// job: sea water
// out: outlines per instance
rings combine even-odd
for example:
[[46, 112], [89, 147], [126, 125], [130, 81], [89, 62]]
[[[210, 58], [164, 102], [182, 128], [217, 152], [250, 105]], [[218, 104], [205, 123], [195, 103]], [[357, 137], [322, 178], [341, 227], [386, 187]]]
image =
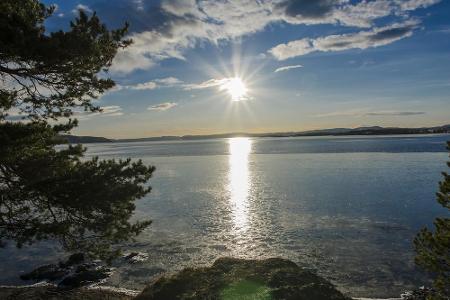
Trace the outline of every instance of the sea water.
[[[449, 214], [436, 203], [435, 196], [442, 171], [447, 169], [445, 163], [448, 158], [445, 142], [450, 139], [449, 135], [426, 135], [420, 136], [262, 138], [248, 138], [244, 137], [225, 139], [94, 144], [87, 144], [87, 157], [142, 159], [145, 163], [156, 166], [155, 174], [149, 182], [153, 192], [138, 201], [134, 220], [152, 219], [153, 223], [135, 241], [123, 244], [125, 250], [144, 252], [150, 256], [147, 261], [131, 265], [125, 262], [116, 262], [117, 270], [105, 284], [139, 290], [153, 278], [162, 274], [169, 274], [186, 267], [210, 265], [217, 258], [227, 256], [256, 259], [279, 257], [290, 259], [304, 267], [313, 270], [334, 283], [341, 290], [352, 296], [365, 297], [381, 297], [398, 296], [402, 291], [428, 283], [428, 277], [414, 265], [413, 238], [422, 226], [431, 226], [434, 217]], [[18, 274], [62, 255], [57, 246], [51, 243], [43, 243], [18, 250], [11, 246], [0, 251], [3, 271], [0, 275], [0, 284], [19, 284]]]

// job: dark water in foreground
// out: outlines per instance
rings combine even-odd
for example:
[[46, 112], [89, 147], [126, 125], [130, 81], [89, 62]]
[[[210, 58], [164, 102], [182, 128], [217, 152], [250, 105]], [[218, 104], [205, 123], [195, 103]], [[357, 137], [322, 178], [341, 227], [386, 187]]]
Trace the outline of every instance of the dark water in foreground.
[[[450, 136], [435, 136], [283, 138], [248, 139], [244, 138], [172, 142], [156, 142], [101, 144], [88, 144], [88, 154], [105, 158], [124, 157], [140, 158], [158, 168], [151, 182], [152, 193], [137, 203], [136, 219], [149, 218], [155, 222], [139, 238], [137, 242], [125, 246], [128, 250], [147, 252], [150, 257], [148, 261], [136, 265], [117, 264], [117, 270], [107, 284], [135, 289], [139, 289], [153, 277], [165, 272], [174, 272], [186, 266], [210, 265], [217, 257], [226, 256], [249, 258], [283, 257], [309, 268], [316, 269], [319, 274], [332, 281], [343, 291], [353, 296], [381, 297], [396, 296], [402, 291], [424, 283], [427, 278], [414, 267], [413, 258], [412, 239], [420, 227], [431, 223], [434, 217], [446, 213], [435, 201], [434, 195], [448, 156], [444, 146]], [[48, 242], [21, 250], [10, 248], [0, 250], [1, 267], [0, 284], [18, 284], [17, 275], [39, 264], [55, 260], [55, 255], [60, 255], [56, 247]]]

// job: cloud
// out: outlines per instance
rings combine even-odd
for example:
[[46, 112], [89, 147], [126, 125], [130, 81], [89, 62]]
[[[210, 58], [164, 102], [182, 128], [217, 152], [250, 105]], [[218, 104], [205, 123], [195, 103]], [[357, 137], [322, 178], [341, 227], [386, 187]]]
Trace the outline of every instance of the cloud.
[[171, 87], [181, 85], [183, 84], [183, 81], [179, 80], [178, 78], [172, 77], [167, 77], [165, 78], [155, 79], [151, 81], [136, 84], [130, 85], [116, 85], [113, 91], [117, 91], [125, 89], [136, 90], [153, 90], [159, 88], [167, 87]]
[[364, 115], [365, 114], [360, 111], [362, 110], [350, 110], [346, 111], [337, 111], [326, 113], [318, 114], [314, 116], [319, 118], [326, 117], [339, 117], [350, 116], [354, 117], [359, 116], [359, 117]]
[[425, 8], [441, 1], [442, 0], [375, 0], [369, 1], [331, 0], [282, 0], [275, 4], [276, 11], [281, 11], [283, 21], [293, 24], [337, 24], [345, 26], [352, 26], [370, 28], [375, 20], [389, 16], [407, 16], [408, 12], [421, 8]]
[[154, 82], [150, 81], [151, 82], [142, 83], [136, 84], [138, 85], [128, 86], [128, 88], [138, 90], [151, 90], [156, 88], [157, 86], [158, 85]]
[[300, 65], [291, 65], [289, 66], [285, 66], [277, 68], [274, 72], [275, 72], [275, 73], [289, 70], [298, 68], [302, 68], [304, 66]]
[[136, 5], [136, 9], [140, 11], [144, 10], [144, 1], [142, 0], [133, 0], [132, 2]]
[[381, 116], [407, 116], [422, 115], [426, 114], [426, 112], [420, 111], [376, 111], [354, 110], [350, 110], [348, 111], [339, 111], [322, 114], [316, 115], [316, 117], [346, 117], [344, 116], [351, 117], [360, 117]]
[[[121, 0], [113, 0], [97, 4], [94, 8], [99, 14], [116, 23], [120, 20], [129, 20], [131, 24], [131, 33], [129, 37], [134, 40], [134, 44], [118, 53], [114, 60], [111, 71], [117, 73], [128, 73], [138, 69], [148, 69], [164, 59], [174, 58], [183, 60], [185, 51], [206, 42], [217, 45], [234, 39], [250, 35], [263, 30], [269, 25], [282, 23], [295, 24], [334, 24], [345, 26], [371, 28], [375, 20], [389, 16], [395, 19], [406, 19], [410, 11], [436, 4], [439, 0], [385, 0], [361, 1], [357, 2], [348, 0], [263, 0], [255, 1], [225, 0], [221, 1], [211, 0], [198, 1], [194, 0], [164, 0], [160, 1], [142, 0], [129, 1]], [[309, 47], [311, 40], [295, 41], [295, 44], [303, 44], [303, 47], [297, 47], [307, 52], [315, 51]], [[118, 11], [122, 12], [120, 16], [116, 16]]]
[[229, 85], [234, 83], [236, 79], [237, 78], [230, 77], [228, 78], [217, 79], [213, 78], [196, 84], [183, 84], [183, 89], [186, 90], [193, 90], [206, 89], [210, 88], [217, 87], [221, 90], [227, 90]]
[[210, 79], [206, 81], [196, 84], [185, 84], [184, 87], [185, 90], [189, 90], [204, 89], [221, 86], [227, 83], [231, 79], [227, 78], [223, 78], [225, 79]]
[[123, 112], [121, 107], [116, 105], [113, 105], [109, 106], [105, 106], [101, 107], [101, 112], [90, 112], [82, 111], [76, 112], [75, 111], [74, 116], [79, 119], [82, 120], [90, 119], [97, 116], [106, 117], [114, 117], [123, 115]]
[[155, 79], [154, 81], [159, 84], [167, 87], [172, 86], [180, 85], [184, 82], [179, 79], [174, 77], [165, 77], [167, 78]]
[[380, 111], [376, 112], [369, 112], [363, 115], [366, 116], [404, 116], [421, 115], [426, 114], [426, 112], [418, 111]]
[[99, 113], [105, 116], [116, 116], [123, 115], [122, 109], [120, 106], [116, 106], [115, 105], [111, 106], [105, 106], [101, 107], [102, 111], [102, 112]]
[[163, 1], [160, 8], [153, 8], [153, 13], [160, 22], [141, 32], [136, 32], [130, 35], [134, 42], [130, 47], [120, 52], [114, 61], [111, 71], [119, 73], [126, 73], [136, 69], [147, 69], [159, 61], [170, 58], [184, 59], [184, 51], [206, 41], [217, 45], [221, 41], [225, 41], [262, 30], [268, 23], [267, 19], [269, 15], [264, 7], [268, 7], [268, 3], [259, 4], [250, 2], [240, 3], [209, 1], [204, 1], [197, 3], [193, 1]]
[[92, 13], [93, 11], [89, 6], [82, 4], [78, 4], [72, 11], [72, 13], [77, 14], [81, 10], [88, 13]]
[[341, 51], [351, 49], [365, 49], [387, 45], [412, 35], [414, 31], [418, 26], [419, 22], [415, 20], [409, 20], [403, 23], [398, 23], [387, 26], [372, 29], [372, 30], [346, 34], [325, 36], [314, 39], [306, 38], [300, 40], [292, 41], [286, 44], [280, 44], [267, 51], [279, 60], [285, 60], [289, 58], [305, 55], [312, 52], [319, 51], [325, 52], [332, 51]]
[[436, 32], [447, 34], [450, 34], [450, 28], [446, 28], [438, 30]]
[[114, 58], [114, 62], [110, 68], [111, 73], [115, 73], [124, 74], [129, 73], [135, 70], [141, 69], [145, 70], [150, 68], [155, 65], [154, 61], [136, 49], [137, 47], [134, 45], [129, 47], [123, 51], [119, 51]]
[[146, 109], [148, 110], [153, 111], [165, 111], [173, 108], [177, 106], [179, 104], [172, 102], [164, 102], [166, 103], [161, 103], [156, 105], [150, 106]]
[[409, 11], [418, 9], [419, 8], [425, 8], [432, 5], [439, 3], [441, 0], [395, 0], [396, 4], [400, 6], [401, 10], [405, 11]]
[[343, 4], [348, 1], [336, 0], [305, 0], [301, 1], [295, 0], [286, 0], [276, 4], [276, 8], [281, 10], [284, 14], [286, 19], [289, 23], [305, 23], [309, 24], [324, 23], [333, 23], [337, 21], [334, 14], [339, 8]]
[[303, 39], [297, 40], [289, 42], [286, 44], [280, 44], [270, 49], [268, 52], [272, 55], [279, 60], [283, 60], [294, 57], [305, 55], [309, 53], [314, 51], [312, 43], [313, 39], [305, 38]]
[[[161, 78], [142, 83], [130, 85], [116, 85], [112, 91], [117, 91], [126, 89], [131, 90], [151, 90], [160, 88], [173, 87], [177, 87], [181, 88], [185, 91], [206, 89], [216, 87], [221, 87], [225, 86], [235, 78], [227, 78], [217, 79], [213, 78], [199, 83], [186, 83], [178, 78], [172, 77], [167, 77], [165, 78]], [[297, 67], [296, 65], [292, 67]]]

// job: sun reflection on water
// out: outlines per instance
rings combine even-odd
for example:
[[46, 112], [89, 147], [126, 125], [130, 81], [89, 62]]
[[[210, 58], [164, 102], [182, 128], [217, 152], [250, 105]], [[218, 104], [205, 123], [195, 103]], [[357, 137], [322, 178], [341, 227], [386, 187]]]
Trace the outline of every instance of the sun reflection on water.
[[249, 169], [249, 155], [251, 151], [252, 141], [248, 138], [241, 137], [237, 138], [229, 138], [229, 179], [228, 190], [230, 194], [230, 204], [232, 213], [233, 223], [236, 231], [246, 231], [248, 227], [249, 196], [251, 179]]

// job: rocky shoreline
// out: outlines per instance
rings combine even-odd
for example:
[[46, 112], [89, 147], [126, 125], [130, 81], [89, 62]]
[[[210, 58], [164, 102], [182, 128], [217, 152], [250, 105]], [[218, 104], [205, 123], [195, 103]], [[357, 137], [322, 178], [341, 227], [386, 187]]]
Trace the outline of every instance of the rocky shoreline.
[[57, 300], [61, 299], [66, 300], [76, 300], [80, 299], [87, 300], [127, 300], [134, 299], [140, 291], [134, 291], [109, 287], [82, 287], [71, 289], [65, 289], [53, 284], [44, 283], [26, 286], [0, 286], [0, 299], [10, 300], [34, 299]]
[[[248, 260], [232, 258], [221, 258], [215, 261], [211, 267], [201, 268], [187, 268], [172, 276], [158, 278], [152, 282], [142, 291], [137, 291], [98, 285], [110, 275], [113, 269], [102, 265], [98, 262], [86, 262], [83, 254], [74, 254], [64, 262], [42, 266], [20, 277], [25, 280], [44, 281], [40, 283], [26, 286], [0, 286], [0, 299], [43, 299], [47, 300], [60, 299], [98, 299], [123, 300], [134, 299], [139, 300], [162, 299], [212, 299], [235, 300], [258, 299], [262, 300], [277, 299], [318, 300], [352, 300], [340, 292], [328, 281], [314, 273], [298, 266], [291, 261], [279, 258], [273, 258], [262, 260]], [[383, 300], [423, 300], [432, 291], [424, 287], [413, 292], [407, 292], [400, 297]], [[138, 253], [130, 253], [122, 257], [130, 263], [134, 263], [147, 259]], [[354, 298], [354, 300], [369, 300], [369, 298]]]
[[[68, 300], [83, 299], [92, 300], [97, 299], [101, 300], [105, 299], [112, 300], [128, 300], [135, 299], [142, 291], [131, 290], [107, 286], [99, 286], [83, 287], [71, 290], [63, 290], [55, 285], [47, 283], [41, 283], [27, 286], [0, 286], [0, 299], [38, 299], [55, 300], [59, 299]], [[402, 297], [397, 298], [353, 298], [353, 300], [407, 300], [408, 298]], [[425, 297], [419, 298], [409, 298], [411, 299], [425, 299]]]

